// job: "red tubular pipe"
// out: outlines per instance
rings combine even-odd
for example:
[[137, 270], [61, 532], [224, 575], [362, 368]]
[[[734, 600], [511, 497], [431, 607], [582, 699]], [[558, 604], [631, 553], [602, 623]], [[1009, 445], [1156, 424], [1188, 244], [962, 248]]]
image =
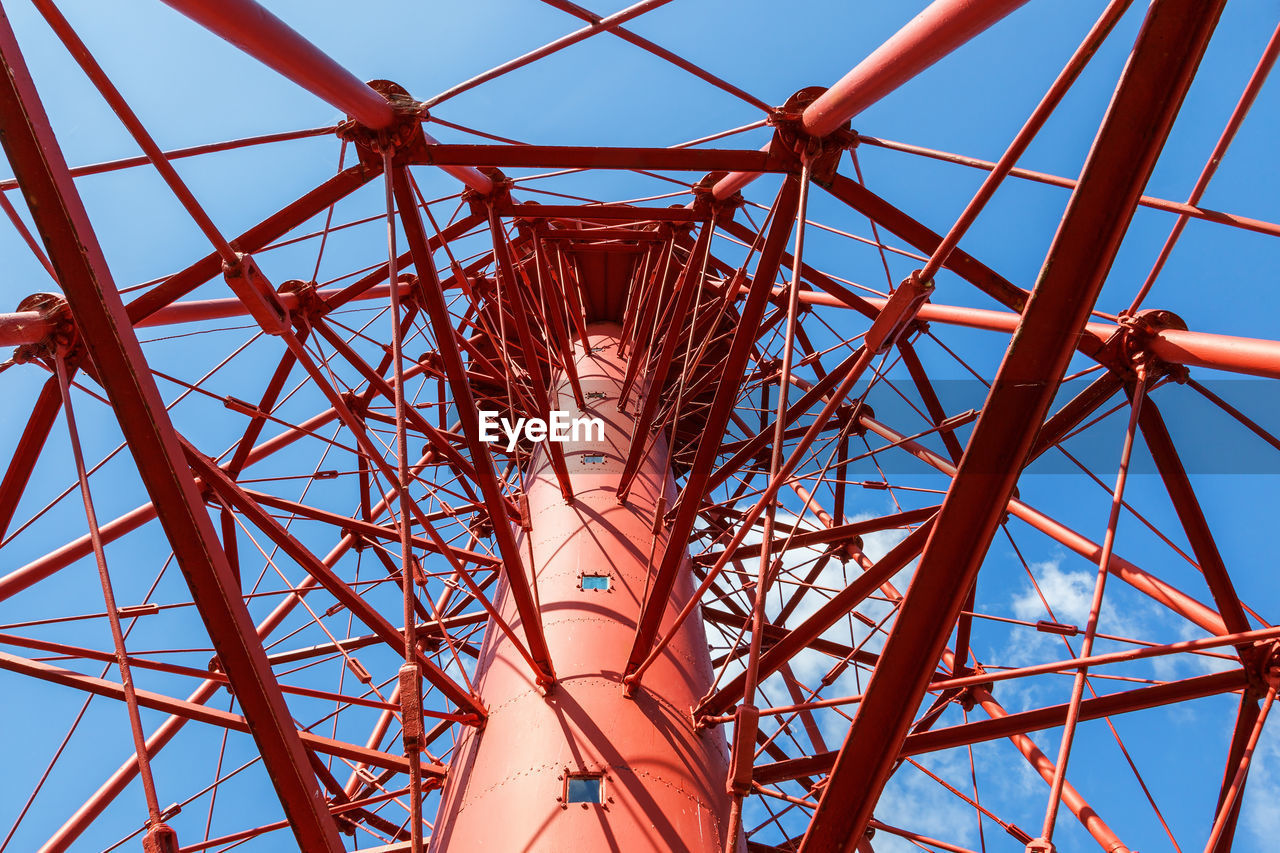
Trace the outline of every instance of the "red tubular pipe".
[[[339, 64], [300, 34], [253, 0], [163, 0], [166, 4], [333, 106], [342, 110], [362, 125], [372, 130], [385, 130], [395, 122], [396, 115], [391, 105], [384, 97]], [[447, 165], [443, 170], [479, 193], [487, 195], [493, 188], [492, 181], [473, 167]], [[438, 141], [426, 134], [429, 145]]]
[[[856, 115], [895, 90], [1024, 4], [1028, 0], [936, 0], [932, 4], [881, 45], [803, 111], [801, 118], [802, 131], [814, 137], [825, 136]], [[716, 199], [726, 199], [759, 176], [755, 173], [732, 172], [716, 183], [712, 191]]]
[[806, 108], [801, 117], [802, 128], [811, 136], [825, 136], [944, 57], [1023, 5], [1028, 0], [936, 0]]
[[[443, 171], [482, 195], [487, 195], [493, 190], [493, 181], [474, 167], [470, 166], [448, 165], [442, 165], [437, 167]], [[432, 135], [424, 131], [423, 135], [427, 144], [432, 145], [441, 144]]]
[[1150, 344], [1152, 352], [1158, 357], [1169, 362], [1227, 370], [1270, 378], [1280, 378], [1280, 341], [1237, 337], [1176, 330], [1164, 330], [1155, 335]]
[[[1171, 329], [1156, 332], [1150, 343], [1152, 353], [1166, 362], [1280, 379], [1280, 341]], [[244, 316], [243, 302], [235, 298], [179, 301], [160, 309], [137, 325], [144, 327], [213, 320]], [[928, 303], [919, 310], [919, 319], [985, 330], [1012, 333], [1017, 326], [1020, 316], [1012, 312]], [[0, 314], [0, 346], [17, 346], [40, 342], [53, 328], [39, 311]], [[849, 307], [843, 300], [825, 293], [807, 290], [799, 295], [804, 304]], [[1086, 324], [1086, 333], [1104, 342], [1117, 328], [1113, 323], [1094, 322]], [[376, 300], [388, 298], [389, 286], [381, 285], [364, 292], [357, 298]], [[288, 309], [298, 297], [283, 293], [281, 299]], [[868, 296], [866, 302], [882, 308], [886, 300]], [[338, 291], [326, 290], [319, 293], [322, 298]]]
[[[1166, 362], [1280, 379], [1280, 341], [1171, 329], [1156, 332], [1150, 343], [1153, 354]], [[137, 325], [143, 327], [205, 321], [245, 316], [244, 304], [235, 298], [179, 301], [160, 309]], [[919, 310], [919, 319], [972, 328], [1011, 333], [1016, 329], [1020, 316], [1012, 312], [928, 303]], [[0, 346], [17, 346], [39, 342], [53, 329], [40, 312], [0, 313]], [[851, 307], [837, 297], [815, 291], [805, 291], [800, 294], [802, 303], [837, 307]], [[1112, 323], [1095, 322], [1086, 324], [1085, 332], [1103, 342], [1118, 328]], [[390, 295], [388, 285], [381, 285], [370, 289], [357, 298], [374, 300], [385, 299]], [[281, 299], [288, 309], [298, 297], [283, 293]], [[880, 309], [886, 301], [882, 298], [867, 297], [866, 301]], [[319, 292], [322, 299], [338, 291], [332, 289]]]
[[0, 315], [0, 346], [17, 346], [40, 342], [53, 331], [54, 325], [46, 319], [43, 313], [38, 311], [25, 311]]
[[252, 0], [163, 0], [166, 4], [352, 117], [361, 124], [373, 130], [387, 129], [393, 122], [396, 115], [386, 99], [277, 17]]
[[[1165, 328], [1156, 332], [1150, 339], [1151, 352], [1166, 362], [1280, 379], [1280, 341]], [[928, 303], [920, 308], [919, 319], [985, 330], [1012, 333], [1017, 327], [1021, 316], [1012, 312]], [[801, 292], [801, 299], [803, 303], [839, 307], [851, 307], [837, 297], [814, 291]], [[1102, 342], [1108, 339], [1117, 329], [1116, 325], [1103, 322], [1086, 323], [1085, 332]], [[866, 301], [881, 309], [887, 300], [867, 296]]]

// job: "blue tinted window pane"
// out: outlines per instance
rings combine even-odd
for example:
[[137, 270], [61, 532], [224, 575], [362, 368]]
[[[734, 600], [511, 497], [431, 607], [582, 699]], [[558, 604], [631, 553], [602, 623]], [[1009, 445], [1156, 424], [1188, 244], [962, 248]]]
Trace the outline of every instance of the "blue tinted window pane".
[[598, 776], [571, 775], [568, 780], [567, 803], [602, 803], [602, 779]]
[[605, 591], [609, 590], [610, 578], [606, 575], [583, 575], [581, 579], [581, 589], [588, 591], [596, 590]]

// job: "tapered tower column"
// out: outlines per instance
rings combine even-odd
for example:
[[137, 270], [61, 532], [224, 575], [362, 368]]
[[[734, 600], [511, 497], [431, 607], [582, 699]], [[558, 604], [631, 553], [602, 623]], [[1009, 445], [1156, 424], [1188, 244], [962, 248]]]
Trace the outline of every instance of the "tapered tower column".
[[[558, 384], [559, 409], [604, 420], [604, 440], [569, 441], [563, 445], [573, 483], [574, 501], [566, 504], [546, 456], [538, 451], [525, 475], [531, 522], [520, 549], [527, 568], [531, 557], [544, 629], [558, 678], [554, 689], [543, 696], [529, 667], [500, 630], [490, 624], [477, 667], [476, 685], [490, 714], [483, 730], [465, 732], [445, 786], [432, 851], [617, 851], [684, 850], [705, 853], [722, 850], [726, 797], [727, 750], [719, 728], [694, 732], [689, 709], [709, 688], [712, 674], [702, 619], [687, 619], [632, 699], [624, 697], [620, 671], [628, 656], [654, 556], [663, 553], [665, 534], [652, 532], [660, 498], [668, 509], [676, 494], [664, 437], [655, 437], [624, 506], [616, 503], [617, 484], [631, 436], [632, 418], [616, 405], [626, 363], [619, 356], [616, 324], [589, 326], [590, 353], [577, 344], [576, 363], [587, 406], [580, 412], [565, 381]], [[668, 622], [693, 593], [693, 585], [686, 571], [674, 586]], [[505, 587], [498, 592], [497, 606], [511, 625], [520, 624]]]

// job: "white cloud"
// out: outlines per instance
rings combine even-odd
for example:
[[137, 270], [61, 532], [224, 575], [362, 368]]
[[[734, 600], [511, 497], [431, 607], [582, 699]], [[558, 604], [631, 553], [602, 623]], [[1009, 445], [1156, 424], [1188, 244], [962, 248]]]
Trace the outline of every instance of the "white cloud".
[[1240, 842], [1248, 840], [1253, 842], [1247, 850], [1273, 850], [1277, 838], [1280, 838], [1280, 735], [1273, 719], [1276, 710], [1274, 706], [1264, 729], [1255, 752], [1245, 790], [1241, 813], [1241, 822], [1246, 838], [1237, 838], [1237, 849], [1242, 849]]
[[[1063, 571], [1060, 559], [1032, 564], [1032, 571], [1041, 592], [1058, 621], [1082, 625], [1087, 620], [1097, 573], [1085, 570]], [[1013, 612], [1018, 619], [1036, 621], [1049, 618], [1040, 596], [1029, 583], [1023, 592], [1015, 597], [1012, 603]]]

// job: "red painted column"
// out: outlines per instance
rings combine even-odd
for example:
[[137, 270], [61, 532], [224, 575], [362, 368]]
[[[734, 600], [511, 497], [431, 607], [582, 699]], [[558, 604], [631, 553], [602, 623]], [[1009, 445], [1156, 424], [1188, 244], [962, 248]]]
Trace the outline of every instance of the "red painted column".
[[[533, 566], [544, 629], [559, 681], [545, 697], [539, 691], [529, 666], [500, 631], [489, 628], [477, 666], [476, 685], [490, 714], [485, 728], [464, 733], [444, 790], [432, 851], [510, 851], [683, 850], [710, 853], [723, 849], [722, 821], [727, 814], [727, 749], [720, 729], [694, 732], [689, 709], [710, 687], [712, 672], [701, 618], [686, 620], [633, 699], [623, 696], [620, 667], [631, 647], [653, 560], [665, 550], [665, 534], [652, 534], [655, 511], [662, 496], [668, 508], [676, 493], [661, 435], [642, 461], [626, 505], [618, 505], [615, 492], [631, 436], [632, 418], [615, 405], [626, 368], [616, 349], [620, 326], [598, 323], [587, 328], [592, 352], [575, 345], [576, 363], [588, 407], [580, 413], [563, 378], [556, 387], [559, 410], [604, 419], [605, 440], [563, 443], [575, 498], [566, 504], [546, 455], [538, 450], [525, 474], [532, 530], [521, 539], [521, 557]], [[564, 803], [567, 774], [601, 774], [604, 803]], [[694, 591], [687, 569], [677, 579], [662, 630]], [[496, 602], [504, 617], [517, 626], [519, 617], [503, 585]], [[607, 575], [609, 590], [582, 590], [582, 575]]]

